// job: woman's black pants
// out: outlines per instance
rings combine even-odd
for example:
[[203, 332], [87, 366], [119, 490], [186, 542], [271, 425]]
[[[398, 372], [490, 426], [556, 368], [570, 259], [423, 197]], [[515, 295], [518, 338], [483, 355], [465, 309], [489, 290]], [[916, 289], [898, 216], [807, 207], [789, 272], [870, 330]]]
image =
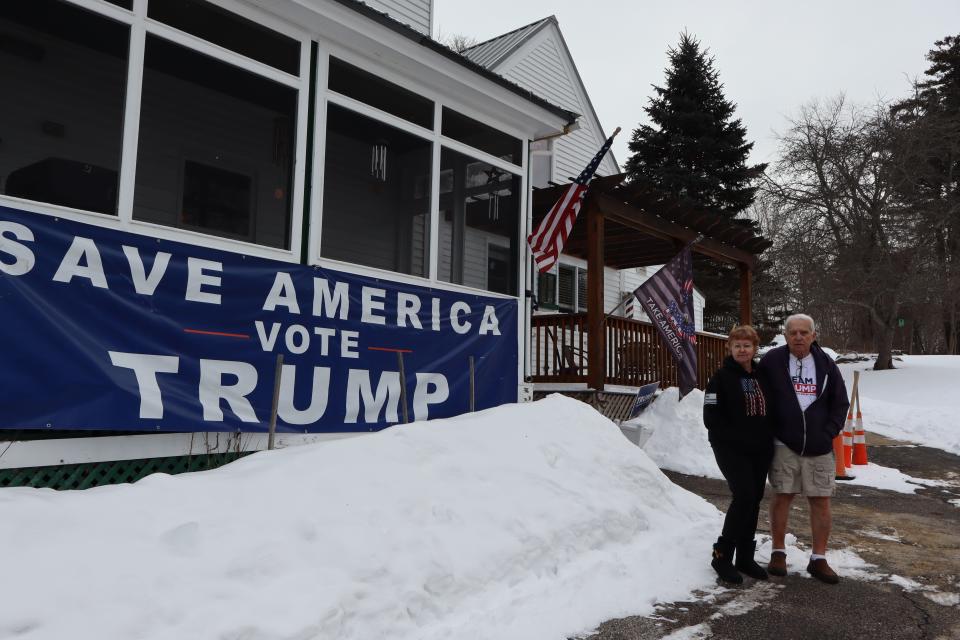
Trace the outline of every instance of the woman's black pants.
[[756, 532], [760, 506], [763, 497], [767, 475], [773, 456], [773, 445], [749, 450], [742, 445], [717, 442], [712, 444], [717, 463], [727, 482], [732, 494], [732, 499], [725, 517], [722, 533], [722, 537], [734, 544], [742, 544], [752, 542]]

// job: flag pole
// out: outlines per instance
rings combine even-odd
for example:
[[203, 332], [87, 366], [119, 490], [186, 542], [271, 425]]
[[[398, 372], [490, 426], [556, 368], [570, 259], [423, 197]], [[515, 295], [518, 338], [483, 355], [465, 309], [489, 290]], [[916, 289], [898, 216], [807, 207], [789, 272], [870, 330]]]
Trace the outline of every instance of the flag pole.
[[531, 233], [527, 237], [527, 243], [534, 258], [533, 262], [538, 272], [543, 273], [556, 264], [576, 221], [582, 201], [599, 166], [612, 145], [613, 139], [622, 129], [618, 126], [611, 136], [605, 139], [600, 149], [581, 172], [563, 191], [559, 198]]

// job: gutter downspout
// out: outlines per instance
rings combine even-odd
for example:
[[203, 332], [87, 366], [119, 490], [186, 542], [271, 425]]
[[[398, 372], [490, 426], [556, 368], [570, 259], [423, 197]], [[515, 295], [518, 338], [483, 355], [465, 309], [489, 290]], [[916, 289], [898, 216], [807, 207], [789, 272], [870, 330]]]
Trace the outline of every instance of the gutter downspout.
[[[527, 275], [524, 297], [523, 378], [523, 383], [527, 383], [531, 378], [530, 364], [532, 303], [535, 283], [535, 268], [529, 246], [524, 250], [525, 262], [524, 268]], [[526, 245], [526, 240], [532, 232], [532, 195], [533, 189], [531, 180], [532, 174], [531, 147], [533, 143], [555, 139], [569, 134], [580, 129], [579, 121], [573, 121], [563, 126], [561, 131], [545, 135], [528, 141], [526, 174], [527, 194], [527, 203], [523, 237], [521, 241]]]

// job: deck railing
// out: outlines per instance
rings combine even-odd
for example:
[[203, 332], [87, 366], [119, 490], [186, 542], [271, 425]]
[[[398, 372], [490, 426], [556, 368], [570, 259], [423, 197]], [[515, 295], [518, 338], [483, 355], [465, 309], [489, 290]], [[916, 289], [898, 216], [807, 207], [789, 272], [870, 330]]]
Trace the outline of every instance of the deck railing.
[[[651, 323], [619, 317], [608, 317], [605, 322], [606, 367], [604, 379], [605, 384], [636, 386], [659, 380], [662, 387], [677, 386], [677, 366]], [[531, 320], [531, 373], [533, 382], [586, 382], [589, 360], [587, 313], [534, 316]], [[697, 387], [703, 389], [726, 355], [726, 338], [712, 334], [697, 333]]]

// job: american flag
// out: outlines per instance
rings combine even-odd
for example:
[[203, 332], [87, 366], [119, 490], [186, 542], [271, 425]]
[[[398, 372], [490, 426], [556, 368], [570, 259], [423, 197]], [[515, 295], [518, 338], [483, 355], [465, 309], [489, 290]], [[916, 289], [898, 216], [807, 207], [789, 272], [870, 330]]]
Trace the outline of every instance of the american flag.
[[693, 275], [691, 250], [689, 245], [634, 291], [634, 295], [661, 336], [677, 364], [680, 400], [696, 386], [697, 374], [697, 354], [693, 299]]
[[612, 144], [614, 138], [621, 129], [617, 128], [605, 142], [599, 151], [581, 173], [571, 184], [550, 210], [527, 240], [532, 252], [539, 272], [543, 273], [549, 270], [557, 261], [564, 245], [573, 227], [580, 208], [582, 199], [597, 168]]

